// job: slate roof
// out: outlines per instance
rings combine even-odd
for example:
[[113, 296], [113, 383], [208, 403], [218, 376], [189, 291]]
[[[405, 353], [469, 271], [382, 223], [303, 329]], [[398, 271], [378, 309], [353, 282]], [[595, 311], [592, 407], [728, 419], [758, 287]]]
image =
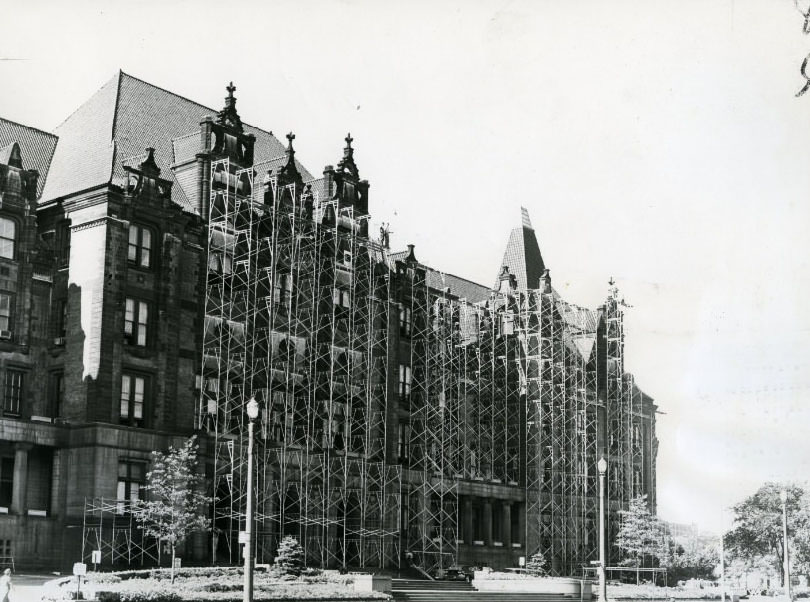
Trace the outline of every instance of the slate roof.
[[[420, 263], [420, 264], [427, 272], [428, 286], [433, 289], [439, 291], [449, 288], [451, 294], [461, 299], [465, 299], [471, 303], [478, 303], [490, 299], [491, 289], [485, 286], [457, 276], [439, 271]], [[391, 261], [403, 261], [408, 255], [408, 251], [400, 251], [389, 254]]]
[[0, 147], [10, 147], [15, 141], [19, 144], [23, 166], [27, 170], [33, 169], [39, 172], [37, 195], [41, 195], [57, 143], [57, 136], [37, 129], [0, 118]]
[[528, 212], [525, 208], [521, 208], [522, 218], [522, 226], [512, 230], [504, 254], [495, 282], [495, 289], [499, 285], [498, 275], [500, 275], [502, 266], [507, 266], [511, 274], [515, 275], [519, 289], [535, 289], [539, 287], [539, 281], [544, 272], [545, 268], [537, 239], [529, 218]]
[[[147, 147], [155, 147], [155, 159], [162, 172], [161, 176], [172, 181], [177, 181], [169, 167], [177, 160], [188, 159], [194, 145], [191, 135], [199, 131], [201, 121], [207, 116], [216, 117], [217, 111], [120, 71], [55, 130], [59, 140], [41, 201], [46, 202], [109, 183], [120, 184], [125, 180], [124, 161], [141, 155]], [[284, 154], [285, 146], [270, 132], [245, 124], [245, 132], [255, 135], [254, 161], [256, 165]], [[175, 185], [172, 192], [173, 200], [189, 211], [195, 210], [186, 199], [181, 186]], [[298, 163], [304, 181], [313, 179], [307, 170]]]

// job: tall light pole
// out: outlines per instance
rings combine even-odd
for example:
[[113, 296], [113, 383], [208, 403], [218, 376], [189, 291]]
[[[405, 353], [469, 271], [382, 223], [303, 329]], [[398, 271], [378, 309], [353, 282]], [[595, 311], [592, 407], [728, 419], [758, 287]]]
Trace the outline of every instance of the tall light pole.
[[252, 538], [254, 514], [253, 505], [254, 492], [253, 481], [253, 458], [254, 436], [254, 424], [259, 414], [259, 405], [252, 396], [247, 405], [246, 409], [249, 420], [248, 429], [247, 482], [246, 518], [244, 552], [244, 583], [243, 602], [253, 602], [253, 553]]
[[780, 493], [780, 497], [782, 505], [783, 531], [783, 553], [784, 573], [785, 591], [789, 600], [792, 600], [790, 579], [789, 562], [788, 540], [787, 531], [787, 515], [786, 506], [788, 495], [787, 490], [783, 489]]
[[607, 462], [603, 455], [597, 463], [599, 478], [599, 580], [599, 602], [607, 602], [606, 589], [606, 556], [605, 533], [605, 486], [604, 481], [607, 468]]

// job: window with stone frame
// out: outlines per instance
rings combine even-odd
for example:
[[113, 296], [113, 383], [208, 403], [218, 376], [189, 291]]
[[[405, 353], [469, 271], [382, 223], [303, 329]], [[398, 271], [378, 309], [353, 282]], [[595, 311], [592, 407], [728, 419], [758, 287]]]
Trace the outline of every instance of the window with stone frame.
[[64, 338], [66, 335], [67, 313], [67, 299], [58, 299], [54, 301], [53, 318], [53, 338]]
[[127, 344], [137, 346], [147, 346], [148, 340], [148, 329], [149, 307], [147, 302], [131, 298], [126, 298], [125, 305], [124, 339]]
[[64, 373], [60, 371], [51, 373], [50, 378], [49, 395], [50, 397], [49, 404], [51, 416], [55, 418], [60, 416], [64, 397]]
[[56, 254], [57, 264], [60, 268], [68, 265], [70, 256], [70, 225], [69, 221], [65, 220], [57, 224], [56, 229]]
[[152, 268], [152, 242], [153, 238], [151, 229], [147, 227], [135, 224], [129, 225], [128, 246], [128, 262], [132, 265], [143, 268]]
[[16, 231], [16, 221], [6, 217], [0, 217], [0, 257], [8, 259], [15, 259]]
[[24, 380], [25, 374], [23, 371], [14, 369], [7, 369], [5, 373], [4, 388], [4, 410], [6, 414], [19, 415], [24, 391]]
[[148, 376], [140, 374], [125, 373], [122, 375], [120, 400], [119, 407], [119, 423], [126, 425], [137, 427], [144, 427], [146, 423], [146, 409], [148, 402], [150, 380]]
[[410, 400], [411, 386], [411, 367], [406, 365], [399, 365], [399, 397], [401, 402], [407, 402]]
[[404, 337], [411, 337], [411, 309], [400, 303], [399, 308], [399, 327], [400, 335]]
[[291, 274], [283, 273], [279, 273], [276, 275], [273, 293], [273, 301], [278, 309], [283, 311], [292, 309], [293, 289], [293, 280]]
[[10, 293], [0, 292], [0, 330], [5, 331], [12, 331], [12, 317], [11, 310], [13, 303], [13, 297]]
[[127, 512], [129, 505], [142, 499], [142, 492], [145, 484], [146, 466], [145, 462], [134, 460], [119, 460], [118, 465], [117, 494], [116, 492], [117, 506], [117, 510], [118, 514]]
[[5, 456], [0, 459], [0, 507], [9, 508], [12, 503], [14, 472], [15, 457], [11, 456]]

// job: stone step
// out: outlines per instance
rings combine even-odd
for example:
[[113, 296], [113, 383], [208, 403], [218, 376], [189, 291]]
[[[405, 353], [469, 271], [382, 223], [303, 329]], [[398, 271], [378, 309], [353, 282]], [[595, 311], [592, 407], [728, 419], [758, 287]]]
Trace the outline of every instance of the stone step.
[[439, 580], [433, 581], [428, 580], [404, 579], [392, 579], [392, 590], [397, 591], [434, 591], [438, 590], [445, 591], [456, 591], [463, 592], [474, 591], [474, 589], [466, 580], [443, 581]]
[[476, 591], [466, 592], [460, 592], [435, 590], [436, 591], [392, 591], [394, 600], [404, 602], [469, 602], [473, 601], [488, 602], [574, 602], [574, 599], [552, 594], [505, 592], [480, 592]]

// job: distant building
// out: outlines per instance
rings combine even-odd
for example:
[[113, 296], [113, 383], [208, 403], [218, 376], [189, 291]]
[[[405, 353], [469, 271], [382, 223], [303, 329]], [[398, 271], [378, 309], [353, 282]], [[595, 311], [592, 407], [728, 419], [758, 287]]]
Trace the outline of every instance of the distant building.
[[17, 564], [66, 565], [100, 548], [104, 564], [154, 564], [159, 544], [143, 537], [128, 510], [142, 496], [150, 452], [199, 434], [215, 530], [195, 536], [183, 553], [188, 562], [240, 562], [239, 530], [244, 529], [245, 403], [253, 396], [262, 408], [257, 437], [257, 558], [271, 561], [281, 535], [298, 536], [312, 565], [364, 567], [416, 565], [434, 574], [453, 565], [517, 566], [518, 559], [542, 550], [555, 573], [574, 573], [597, 556], [598, 457], [608, 459], [609, 536], [617, 532], [617, 513], [635, 495], [646, 494], [655, 511], [656, 406], [624, 369], [622, 301], [613, 286], [603, 306], [592, 311], [565, 302], [554, 289], [527, 213], [512, 233], [493, 289], [419, 263], [414, 250], [390, 252], [386, 231], [370, 234], [369, 182], [360, 178], [350, 135], [339, 162], [315, 178], [295, 158], [292, 134], [284, 145], [269, 132], [241, 123], [232, 86], [219, 113], [120, 72], [51, 134], [0, 119], [0, 378], [4, 382], [0, 423], [0, 558], [13, 556]]

